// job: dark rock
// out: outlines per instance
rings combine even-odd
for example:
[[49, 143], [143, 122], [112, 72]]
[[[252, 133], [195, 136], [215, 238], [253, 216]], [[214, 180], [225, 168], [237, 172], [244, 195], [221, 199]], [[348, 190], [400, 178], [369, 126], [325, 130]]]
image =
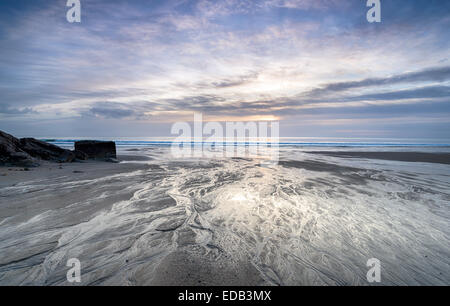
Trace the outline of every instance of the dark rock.
[[33, 157], [38, 158], [49, 161], [62, 162], [72, 162], [75, 158], [75, 153], [71, 151], [64, 149], [52, 144], [32, 138], [24, 138], [20, 140], [20, 148], [27, 153]]
[[75, 159], [75, 153], [71, 151], [67, 150], [61, 155], [60, 156], [57, 161], [60, 162], [66, 163], [70, 163], [74, 161]]
[[40, 165], [27, 153], [22, 150], [20, 146], [20, 141], [16, 138], [9, 134], [0, 131], [0, 165], [7, 166], [32, 167]]
[[89, 140], [90, 141], [81, 141], [75, 142], [75, 151], [80, 151], [87, 155], [89, 159], [116, 159], [116, 147], [114, 142], [97, 141], [93, 141]]
[[75, 154], [75, 158], [78, 160], [84, 161], [89, 159], [89, 156], [85, 153], [84, 152], [75, 150], [74, 152]]
[[[116, 147], [114, 142], [90, 141], [80, 141], [75, 143], [75, 151], [70, 151], [49, 143], [31, 138], [18, 139], [6, 133], [0, 131], [0, 166], [31, 167], [39, 166], [38, 159], [62, 163], [69, 163], [77, 160], [82, 161], [90, 159], [102, 160], [112, 162], [118, 162], [116, 155]], [[61, 165], [59, 168], [62, 169]]]

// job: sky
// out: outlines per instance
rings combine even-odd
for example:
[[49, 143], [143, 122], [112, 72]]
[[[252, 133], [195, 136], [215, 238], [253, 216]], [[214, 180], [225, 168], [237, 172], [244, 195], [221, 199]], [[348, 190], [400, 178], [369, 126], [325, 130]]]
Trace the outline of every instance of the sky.
[[193, 112], [202, 113], [205, 121], [251, 121], [280, 120], [280, 134], [284, 137], [333, 137], [450, 139], [450, 1], [434, 0], [418, 1], [381, 0], [381, 23], [369, 23], [366, 18], [368, 8], [365, 0], [195, 0], [128, 0], [81, 0], [81, 23], [69, 23], [66, 19], [66, 0], [0, 0], [0, 130], [22, 137], [143, 137], [170, 136], [172, 123], [180, 121], [193, 121]]

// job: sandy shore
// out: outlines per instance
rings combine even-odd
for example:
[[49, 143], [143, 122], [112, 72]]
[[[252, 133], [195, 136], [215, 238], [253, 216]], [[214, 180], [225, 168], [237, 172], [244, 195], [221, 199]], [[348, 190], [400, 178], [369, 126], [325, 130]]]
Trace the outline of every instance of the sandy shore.
[[340, 151], [336, 152], [318, 151], [320, 152], [307, 152], [313, 154], [325, 155], [329, 156], [347, 158], [360, 158], [369, 159], [388, 160], [392, 161], [413, 162], [438, 163], [436, 164], [450, 164], [450, 153], [434, 153], [412, 152], [344, 152]]
[[[449, 259], [448, 202], [450, 198], [446, 155], [415, 153], [334, 152], [298, 153], [287, 152], [277, 166], [262, 167], [257, 159], [183, 160], [167, 160], [164, 148], [151, 148], [120, 156], [121, 163], [90, 162], [66, 164], [43, 163], [41, 167], [28, 169], [7, 167], [0, 168], [0, 285], [66, 285], [66, 263], [69, 258], [78, 258], [82, 264], [82, 285], [365, 285], [366, 262], [368, 258], [379, 258], [383, 263], [383, 284], [448, 284], [450, 280]], [[416, 161], [421, 163], [382, 163], [383, 158], [392, 161]]]
[[[127, 181], [127, 175], [147, 172], [151, 176], [151, 170], [159, 167], [143, 163], [150, 159], [146, 156], [133, 155], [127, 156], [118, 156], [122, 163], [110, 163], [93, 161], [63, 164], [41, 162], [41, 166], [36, 168], [0, 167], [0, 215], [0, 228], [3, 224], [4, 244], [1, 249], [0, 264], [0, 285], [17, 284], [40, 284], [52, 285], [65, 284], [63, 265], [53, 278], [43, 280], [34, 278], [36, 273], [42, 276], [41, 270], [46, 270], [46, 259], [61, 247], [62, 232], [57, 229], [69, 229], [73, 227], [83, 227], [83, 223], [93, 223], [94, 228], [102, 226], [102, 222], [94, 220], [100, 215], [114, 211], [114, 205], [133, 198], [140, 187], [133, 188], [133, 182], [141, 184], [146, 175], [139, 179]], [[136, 243], [139, 239], [152, 241], [153, 249], [138, 251], [120, 261], [113, 261], [116, 271], [123, 265], [136, 266], [131, 278], [111, 281], [102, 284], [167, 285], [260, 285], [267, 284], [253, 265], [247, 262], [240, 262], [226, 256], [218, 256], [217, 252], [207, 252], [201, 247], [195, 247], [196, 233], [188, 228], [174, 233], [186, 220], [184, 216], [176, 217], [184, 212], [184, 208], [175, 213], [175, 222], [170, 219], [156, 227], [151, 235], [151, 239], [138, 231], [127, 238], [117, 241], [119, 250], [113, 251], [104, 249], [104, 244], [111, 242], [110, 238], [103, 236], [97, 241], [92, 241], [83, 246], [87, 258], [97, 253], [107, 257], [112, 253], [122, 252], [130, 247], [130, 243]], [[160, 211], [178, 204], [167, 196], [130, 214]], [[20, 233], [21, 224], [32, 224], [34, 219], [36, 226], [26, 230], [23, 237]], [[109, 228], [108, 235], [114, 236], [114, 221], [105, 224]], [[84, 281], [85, 285], [101, 284], [94, 276], [92, 281]], [[165, 246], [159, 248], [153, 239], [162, 239]], [[174, 238], [176, 242], [176, 250], [168, 245]], [[127, 231], [126, 226], [120, 226], [120, 231]], [[148, 252], [154, 254], [150, 256], [140, 254]], [[9, 239], [15, 242], [9, 244], [5, 242]], [[130, 223], [130, 230], [136, 226]], [[84, 202], [89, 205], [79, 205]], [[154, 173], [157, 180], [158, 174]]]
[[143, 161], [147, 159], [145, 157], [121, 156], [121, 161], [126, 161], [129, 163], [112, 163], [92, 161], [88, 161], [72, 163], [65, 163], [61, 164], [49, 162], [41, 161], [41, 166], [29, 168], [19, 167], [0, 167], [0, 188], [10, 186], [28, 181], [32, 181], [41, 179], [46, 180], [54, 180], [63, 177], [66, 179], [93, 179], [115, 174], [123, 173], [135, 170], [146, 168], [144, 164], [139, 163], [130, 163], [133, 161]]

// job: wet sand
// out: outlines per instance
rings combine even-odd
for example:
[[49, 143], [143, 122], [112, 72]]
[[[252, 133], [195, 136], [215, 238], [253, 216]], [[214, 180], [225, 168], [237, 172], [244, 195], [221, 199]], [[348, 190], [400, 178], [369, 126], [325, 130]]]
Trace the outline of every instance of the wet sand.
[[[41, 167], [28, 169], [0, 168], [0, 285], [66, 285], [66, 263], [69, 258], [78, 258], [82, 264], [82, 285], [366, 285], [366, 263], [369, 258], [379, 258], [383, 265], [383, 285], [450, 284], [450, 233], [448, 228], [450, 193], [447, 164], [435, 164], [440, 157], [429, 163], [423, 163], [423, 155], [401, 153], [409, 159], [418, 157], [419, 164], [405, 162], [380, 164], [380, 160], [369, 160], [370, 155], [338, 156], [303, 152], [283, 154], [278, 166], [262, 167], [259, 159], [217, 159], [185, 160], [157, 159], [168, 155], [163, 149], [136, 150], [135, 155], [123, 156], [120, 164], [93, 162], [66, 164], [61, 165], [44, 163]], [[394, 161], [399, 157], [395, 154], [388, 157]]]
[[434, 153], [412, 152], [343, 152], [341, 151], [337, 152], [333, 152], [321, 151], [315, 152], [311, 151], [310, 154], [326, 155], [329, 156], [347, 158], [356, 158], [373, 159], [394, 161], [411, 162], [420, 162], [431, 163], [446, 164], [450, 164], [450, 153]]

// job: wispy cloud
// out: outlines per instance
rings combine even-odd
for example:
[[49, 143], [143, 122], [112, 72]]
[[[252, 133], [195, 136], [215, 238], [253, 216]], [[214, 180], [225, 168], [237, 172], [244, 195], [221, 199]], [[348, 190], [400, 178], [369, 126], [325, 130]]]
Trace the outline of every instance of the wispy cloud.
[[[187, 112], [197, 111], [214, 118], [250, 118], [274, 115], [286, 122], [299, 122], [309, 116], [316, 117], [309, 122], [332, 122], [332, 118], [354, 120], [370, 109], [380, 121], [390, 107], [395, 110], [406, 105], [423, 122], [427, 116], [434, 116], [438, 107], [442, 108], [442, 115], [450, 115], [448, 107], [450, 71], [447, 60], [450, 49], [450, 19], [444, 12], [450, 8], [450, 3], [417, 0], [406, 3], [383, 2], [383, 23], [375, 25], [365, 21], [366, 6], [361, 1], [307, 0], [222, 1], [190, 0], [148, 1], [88, 1], [83, 4], [82, 24], [68, 24], [64, 18], [67, 7], [44, 1], [16, 1], [1, 2], [0, 8], [0, 128], [8, 129], [12, 120], [25, 123], [32, 118], [37, 126], [40, 121], [89, 120], [105, 121], [105, 128], [112, 123], [133, 120], [151, 125], [156, 121], [171, 121], [186, 117]], [[292, 134], [299, 130], [290, 124]], [[428, 110], [418, 104], [434, 106]]]
[[406, 84], [426, 82], [444, 82], [450, 80], [450, 66], [445, 67], [439, 67], [431, 68], [420, 71], [406, 73], [380, 78], [369, 78], [357, 81], [340, 82], [327, 84], [309, 92], [308, 95], [313, 96], [317, 96], [326, 93], [340, 92], [358, 88], [374, 87], [408, 83]]

